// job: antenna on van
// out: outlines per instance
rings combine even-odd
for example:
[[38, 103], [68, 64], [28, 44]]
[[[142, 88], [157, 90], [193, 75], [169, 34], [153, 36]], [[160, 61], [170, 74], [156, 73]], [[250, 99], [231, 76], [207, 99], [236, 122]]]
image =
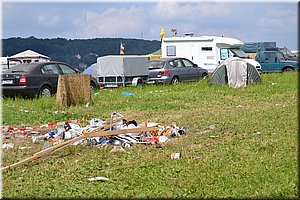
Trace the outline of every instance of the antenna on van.
[[177, 29], [176, 28], [172, 28], [171, 30], [172, 32], [172, 36], [175, 37], [176, 37], [177, 33]]
[[192, 37], [193, 36], [193, 32], [189, 32], [184, 34], [186, 35], [184, 36], [188, 36]]

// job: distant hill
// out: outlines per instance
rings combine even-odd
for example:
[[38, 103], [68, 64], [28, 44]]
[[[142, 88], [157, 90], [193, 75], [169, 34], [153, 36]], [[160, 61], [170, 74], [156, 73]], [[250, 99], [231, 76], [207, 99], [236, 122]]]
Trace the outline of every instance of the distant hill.
[[13, 55], [29, 49], [37, 52], [43, 54], [52, 58], [52, 60], [65, 62], [75, 67], [80, 67], [89, 66], [96, 62], [97, 57], [108, 55], [118, 55], [120, 50], [120, 44], [121, 42], [125, 43], [125, 54], [132, 55], [143, 55], [148, 54], [157, 50], [160, 48], [160, 41], [153, 40], [153, 41], [138, 39], [109, 38], [81, 39], [67, 39], [63, 38], [45, 39], [39, 39], [32, 36], [27, 38], [19, 38], [21, 37], [4, 39], [2, 41], [3, 49], [2, 47], [3, 55], [1, 56], [11, 56]]

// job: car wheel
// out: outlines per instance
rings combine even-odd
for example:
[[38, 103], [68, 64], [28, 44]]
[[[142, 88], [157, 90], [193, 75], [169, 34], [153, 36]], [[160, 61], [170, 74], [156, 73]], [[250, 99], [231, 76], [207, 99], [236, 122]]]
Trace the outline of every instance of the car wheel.
[[43, 86], [39, 92], [39, 96], [42, 97], [50, 97], [52, 94], [51, 90], [49, 86]]
[[289, 72], [294, 71], [292, 68], [288, 67], [282, 71], [285, 72]]
[[207, 73], [203, 73], [202, 76], [203, 79], [205, 77], [209, 75]]
[[91, 82], [90, 85], [90, 92], [93, 93], [94, 92], [96, 88], [95, 84]]
[[179, 78], [176, 76], [172, 78], [174, 79], [171, 80], [171, 84], [177, 84], [179, 82]]

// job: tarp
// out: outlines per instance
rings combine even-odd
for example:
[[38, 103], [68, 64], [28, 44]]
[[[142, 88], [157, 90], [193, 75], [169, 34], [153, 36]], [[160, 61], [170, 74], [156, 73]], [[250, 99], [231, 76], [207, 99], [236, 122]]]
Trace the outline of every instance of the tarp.
[[267, 49], [268, 48], [276, 48], [276, 42], [248, 42], [250, 43], [245, 43], [243, 44], [245, 45], [241, 46], [241, 50], [242, 50], [246, 53], [255, 53], [261, 50], [262, 50], [262, 51]]
[[94, 76], [96, 79], [97, 75], [97, 63], [95, 63], [93, 64], [86, 69], [81, 73], [86, 74], [91, 74], [93, 78]]
[[8, 60], [15, 60], [28, 58], [32, 59], [33, 58], [40, 58], [45, 59], [50, 61], [51, 59], [51, 58], [45, 55], [35, 52], [31, 50], [28, 50], [24, 51], [9, 57]]
[[148, 66], [148, 59], [146, 56], [130, 55], [111, 55], [109, 56], [105, 56], [97, 58], [97, 76], [103, 77], [110, 76], [143, 76], [148, 75], [149, 71]]
[[227, 59], [220, 64], [214, 71], [211, 77], [208, 82], [210, 84], [214, 83], [219, 84], [227, 84], [232, 87], [236, 88], [240, 87], [244, 87], [248, 84], [260, 83], [261, 82], [260, 75], [255, 66], [254, 66], [248, 61], [247, 60], [249, 59], [243, 59], [235, 57], [232, 57]]

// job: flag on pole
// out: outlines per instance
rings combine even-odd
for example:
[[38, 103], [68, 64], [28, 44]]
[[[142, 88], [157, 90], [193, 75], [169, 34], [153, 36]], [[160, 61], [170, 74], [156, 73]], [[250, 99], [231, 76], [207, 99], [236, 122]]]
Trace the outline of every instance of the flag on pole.
[[161, 27], [161, 29], [160, 36], [162, 40], [165, 36], [165, 31], [163, 27]]
[[120, 45], [120, 55], [124, 55], [125, 53], [124, 52], [125, 48], [125, 44], [121, 42]]

